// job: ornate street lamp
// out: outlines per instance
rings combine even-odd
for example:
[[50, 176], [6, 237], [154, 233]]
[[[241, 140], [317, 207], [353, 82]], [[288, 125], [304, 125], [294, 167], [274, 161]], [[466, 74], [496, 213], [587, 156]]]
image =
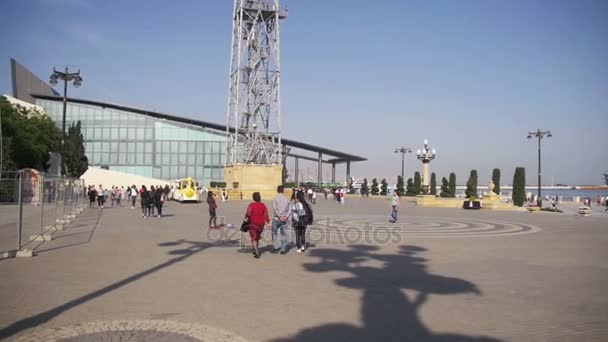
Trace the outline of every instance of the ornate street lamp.
[[66, 129], [66, 119], [67, 97], [67, 86], [68, 82], [73, 82], [74, 87], [79, 87], [82, 83], [83, 79], [80, 75], [80, 70], [74, 73], [70, 73], [68, 67], [65, 67], [65, 72], [57, 71], [54, 67], [53, 72], [50, 76], [50, 85], [56, 85], [60, 79], [64, 81], [63, 106], [62, 129], [61, 152], [61, 176], [65, 175], [65, 151]]
[[436, 157], [436, 151], [433, 147], [432, 151], [428, 146], [428, 141], [426, 138], [424, 141], [424, 146], [422, 150], [418, 149], [416, 154], [418, 159], [423, 162], [423, 176], [422, 183], [423, 185], [422, 190], [423, 194], [428, 194], [430, 186], [430, 167], [429, 163]]
[[551, 138], [552, 135], [550, 130], [546, 131], [542, 131], [538, 128], [537, 131], [528, 133], [527, 139], [531, 139], [535, 136], [538, 140], [538, 194], [537, 203], [538, 207], [542, 207], [541, 186], [541, 141], [544, 137]]
[[405, 182], [404, 177], [404, 165], [405, 167], [404, 157], [406, 153], [412, 153], [412, 150], [409, 148], [404, 147], [400, 147], [395, 149], [394, 153], [401, 153], [402, 155], [402, 165], [401, 176], [403, 181]]

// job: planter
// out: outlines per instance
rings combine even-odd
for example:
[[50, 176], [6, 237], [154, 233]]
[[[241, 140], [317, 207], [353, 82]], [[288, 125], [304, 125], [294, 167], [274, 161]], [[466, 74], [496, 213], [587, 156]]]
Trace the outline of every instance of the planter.
[[464, 200], [462, 208], [465, 209], [481, 209], [481, 202], [479, 201], [467, 201], [469, 200], [465, 201]]

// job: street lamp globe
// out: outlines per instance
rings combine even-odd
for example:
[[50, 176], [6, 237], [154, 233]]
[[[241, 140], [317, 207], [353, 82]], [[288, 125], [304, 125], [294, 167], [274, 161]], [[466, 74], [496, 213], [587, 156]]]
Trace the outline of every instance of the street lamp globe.
[[82, 84], [82, 78], [80, 76], [76, 76], [74, 79], [73, 83], [74, 87], [80, 87]]
[[58, 76], [54, 73], [50, 76], [50, 80], [49, 83], [54, 86], [55, 85], [57, 85], [58, 81]]

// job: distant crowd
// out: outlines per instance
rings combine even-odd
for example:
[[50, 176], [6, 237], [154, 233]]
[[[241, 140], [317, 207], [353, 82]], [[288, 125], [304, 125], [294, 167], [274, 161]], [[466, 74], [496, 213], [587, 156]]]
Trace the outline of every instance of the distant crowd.
[[138, 189], [136, 185], [123, 187], [113, 186], [110, 189], [104, 188], [101, 183], [99, 186], [89, 186], [87, 193], [90, 208], [96, 207], [102, 210], [106, 205], [111, 207], [118, 206], [122, 207], [125, 204], [130, 205], [131, 209], [135, 209], [137, 202], [139, 201], [142, 213], [142, 217], [146, 218], [151, 217], [162, 217], [162, 210], [164, 202], [170, 198], [171, 188], [167, 185], [163, 186], [152, 186], [148, 189], [144, 184]]

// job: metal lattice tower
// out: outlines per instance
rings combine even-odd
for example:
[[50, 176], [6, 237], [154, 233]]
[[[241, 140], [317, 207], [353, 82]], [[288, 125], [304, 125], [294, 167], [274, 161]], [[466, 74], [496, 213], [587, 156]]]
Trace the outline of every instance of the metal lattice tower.
[[279, 21], [287, 17], [287, 10], [279, 7], [279, 0], [235, 0], [234, 3], [230, 74], [227, 117], [227, 138], [225, 163], [229, 165], [242, 164], [279, 164], [283, 162], [281, 143], [280, 80], [280, 48]]

